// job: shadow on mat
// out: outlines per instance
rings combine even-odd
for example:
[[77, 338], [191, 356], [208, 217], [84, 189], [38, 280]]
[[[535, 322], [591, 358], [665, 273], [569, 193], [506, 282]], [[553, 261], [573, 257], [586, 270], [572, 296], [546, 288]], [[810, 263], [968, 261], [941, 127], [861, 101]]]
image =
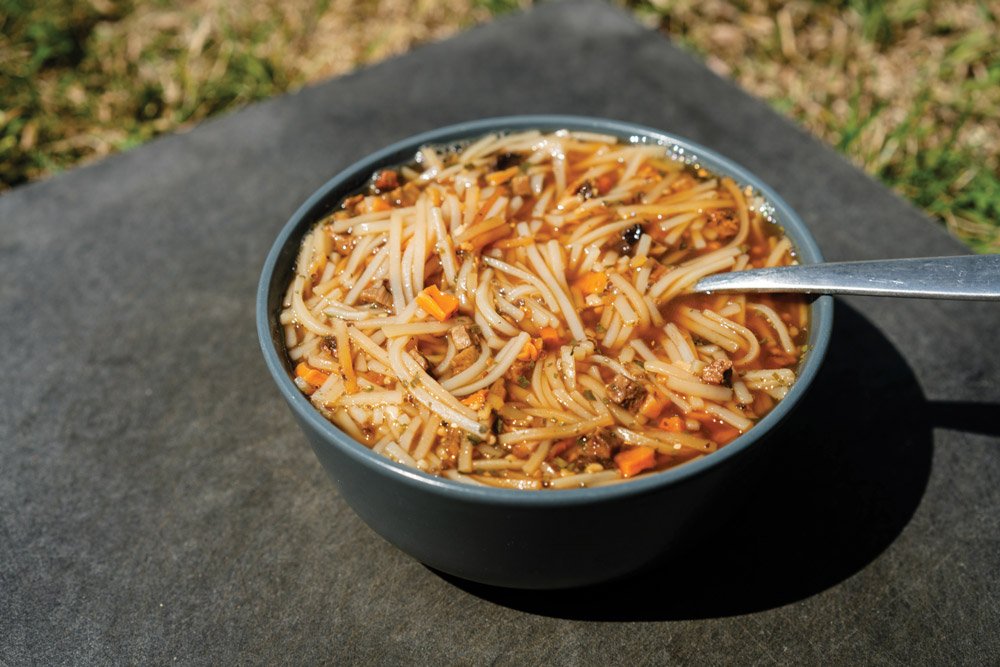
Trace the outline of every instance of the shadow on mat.
[[887, 548], [905, 527], [921, 500], [931, 470], [933, 417], [962, 421], [981, 413], [984, 427], [986, 410], [964, 404], [933, 404], [926, 402], [912, 370], [892, 345], [861, 313], [838, 301], [830, 350], [820, 375], [800, 407], [769, 444], [770, 452], [753, 463], [745, 502], [734, 510], [727, 528], [706, 536], [681, 553], [675, 552], [645, 572], [612, 583], [565, 591], [528, 591], [498, 588], [440, 575], [459, 588], [492, 602], [535, 614], [586, 620], [661, 620], [703, 618], [742, 614], [781, 606], [817, 594], [858, 572]]

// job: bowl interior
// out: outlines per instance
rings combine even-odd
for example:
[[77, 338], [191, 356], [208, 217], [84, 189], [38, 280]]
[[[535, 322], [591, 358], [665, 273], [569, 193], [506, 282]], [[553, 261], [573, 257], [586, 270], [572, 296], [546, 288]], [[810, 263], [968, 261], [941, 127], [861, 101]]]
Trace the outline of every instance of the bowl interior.
[[813, 300], [810, 309], [809, 349], [799, 369], [799, 377], [787, 396], [748, 432], [705, 458], [622, 484], [587, 489], [527, 491], [469, 486], [409, 468], [373, 452], [342, 432], [320, 415], [292, 383], [293, 373], [285, 351], [277, 314], [293, 267], [301, 238], [315, 223], [329, 213], [346, 196], [362, 187], [375, 170], [408, 162], [423, 144], [445, 145], [467, 141], [492, 132], [509, 132], [533, 129], [552, 131], [563, 129], [611, 134], [626, 142], [659, 144], [675, 158], [734, 179], [740, 186], [749, 185], [766, 200], [765, 214], [782, 226], [793, 243], [800, 263], [823, 262], [818, 246], [804, 223], [773, 189], [744, 168], [716, 152], [685, 139], [657, 130], [619, 121], [571, 116], [514, 116], [474, 121], [446, 127], [405, 139], [368, 156], [339, 173], [313, 194], [291, 217], [278, 236], [267, 257], [258, 288], [256, 317], [259, 338], [266, 365], [285, 399], [303, 424], [321, 433], [328, 446], [340, 448], [366, 466], [373, 466], [403, 484], [420, 486], [457, 497], [511, 504], [557, 504], [598, 501], [604, 498], [642, 493], [696, 475], [735, 457], [771, 431], [788, 415], [812, 383], [827, 349], [832, 326], [833, 300], [828, 295]]

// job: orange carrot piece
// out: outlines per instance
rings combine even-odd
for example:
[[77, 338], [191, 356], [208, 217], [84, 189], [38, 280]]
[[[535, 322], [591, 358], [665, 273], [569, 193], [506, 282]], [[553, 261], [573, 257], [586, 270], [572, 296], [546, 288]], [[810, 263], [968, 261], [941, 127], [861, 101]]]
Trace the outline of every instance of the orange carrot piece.
[[683, 432], [685, 428], [684, 420], [680, 417], [675, 415], [670, 417], [664, 418], [659, 421], [658, 425], [660, 429], [671, 432]]
[[554, 347], [558, 346], [562, 343], [562, 339], [557, 329], [547, 326], [540, 329], [540, 336], [543, 344], [548, 347]]
[[297, 376], [301, 378], [314, 387], [318, 387], [325, 383], [330, 375], [310, 366], [305, 362], [300, 362], [296, 367], [295, 371]]
[[451, 317], [457, 310], [459, 305], [458, 299], [450, 294], [442, 293], [436, 285], [430, 285], [420, 292], [415, 299], [420, 307], [428, 313], [440, 321], [444, 321]]
[[608, 282], [608, 278], [606, 274], [602, 272], [588, 272], [575, 282], [575, 286], [579, 288], [585, 294], [601, 294], [605, 289]]
[[488, 389], [482, 389], [460, 400], [462, 403], [476, 410], [482, 408], [484, 404], [488, 393]]
[[476, 215], [474, 216], [472, 224], [477, 224], [485, 219], [487, 214], [501, 194], [499, 190], [495, 192], [488, 198], [484, 201]]
[[646, 446], [638, 446], [621, 452], [614, 457], [615, 462], [624, 477], [631, 477], [656, 465], [656, 453], [653, 448]]
[[487, 182], [492, 185], [498, 185], [507, 182], [520, 173], [520, 168], [516, 166], [504, 170], [490, 173], [485, 176]]
[[658, 390], [654, 389], [648, 393], [641, 406], [639, 412], [644, 416], [651, 419], [656, 418], [669, 402], [669, 399]]
[[372, 196], [365, 197], [364, 202], [365, 213], [369, 213], [389, 210], [393, 207], [381, 197]]
[[516, 358], [523, 361], [534, 361], [538, 359], [539, 353], [543, 346], [543, 345], [540, 339], [529, 339], [519, 353]]
[[715, 431], [712, 438], [717, 441], [721, 445], [727, 444], [737, 438], [742, 433], [734, 427], [723, 427]]

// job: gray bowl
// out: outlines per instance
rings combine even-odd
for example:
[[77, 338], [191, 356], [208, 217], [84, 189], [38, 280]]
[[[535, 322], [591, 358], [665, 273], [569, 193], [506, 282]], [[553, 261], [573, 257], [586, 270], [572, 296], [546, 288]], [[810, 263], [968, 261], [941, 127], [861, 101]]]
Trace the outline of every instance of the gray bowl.
[[618, 121], [566, 116], [520, 116], [480, 120], [446, 127], [403, 140], [357, 162], [328, 181], [297, 210], [279, 234], [265, 262], [257, 294], [257, 329], [265, 362], [281, 394], [343, 498], [370, 527], [400, 549], [429, 566], [464, 579], [499, 586], [540, 589], [582, 586], [623, 576], [685, 546], [725, 515], [725, 507], [741, 500], [734, 490], [751, 452], [760, 453], [765, 438], [782, 435], [779, 425], [800, 401], [816, 375], [826, 351], [832, 327], [833, 299], [821, 296], [811, 304], [810, 348], [796, 383], [784, 400], [748, 432], [712, 455], [683, 466], [622, 484], [590, 489], [524, 491], [464, 485], [407, 468], [367, 449], [324, 419], [295, 387], [276, 318], [302, 235], [378, 169], [410, 161], [422, 144], [448, 144], [499, 131], [571, 129], [611, 134], [628, 141], [661, 143], [683, 158], [756, 189], [773, 206], [773, 216], [792, 239], [802, 263], [823, 261], [816, 243], [800, 218], [774, 191], [747, 170], [709, 149], [661, 131]]

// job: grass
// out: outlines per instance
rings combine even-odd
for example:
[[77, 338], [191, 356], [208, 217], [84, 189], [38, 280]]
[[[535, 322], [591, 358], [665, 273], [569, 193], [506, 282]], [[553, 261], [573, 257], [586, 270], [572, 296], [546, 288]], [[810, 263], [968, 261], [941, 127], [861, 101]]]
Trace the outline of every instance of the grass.
[[628, 3], [643, 20], [664, 30], [681, 44], [701, 55], [712, 69], [768, 101], [948, 227], [951, 232], [979, 252], [1000, 252], [1000, 40], [1000, 2], [842, 0], [834, 2], [751, 0], [729, 3], [716, 1], [656, 0]]
[[[392, 55], [527, 4], [529, 0], [250, 0], [241, 3], [230, 0], [0, 0], [0, 191], [143, 142], [211, 116]], [[1000, 39], [1000, 1], [860, 0], [778, 2], [771, 0], [620, 0], [635, 16], [701, 56], [709, 67], [766, 100], [933, 216], [979, 252], [1000, 252]]]

